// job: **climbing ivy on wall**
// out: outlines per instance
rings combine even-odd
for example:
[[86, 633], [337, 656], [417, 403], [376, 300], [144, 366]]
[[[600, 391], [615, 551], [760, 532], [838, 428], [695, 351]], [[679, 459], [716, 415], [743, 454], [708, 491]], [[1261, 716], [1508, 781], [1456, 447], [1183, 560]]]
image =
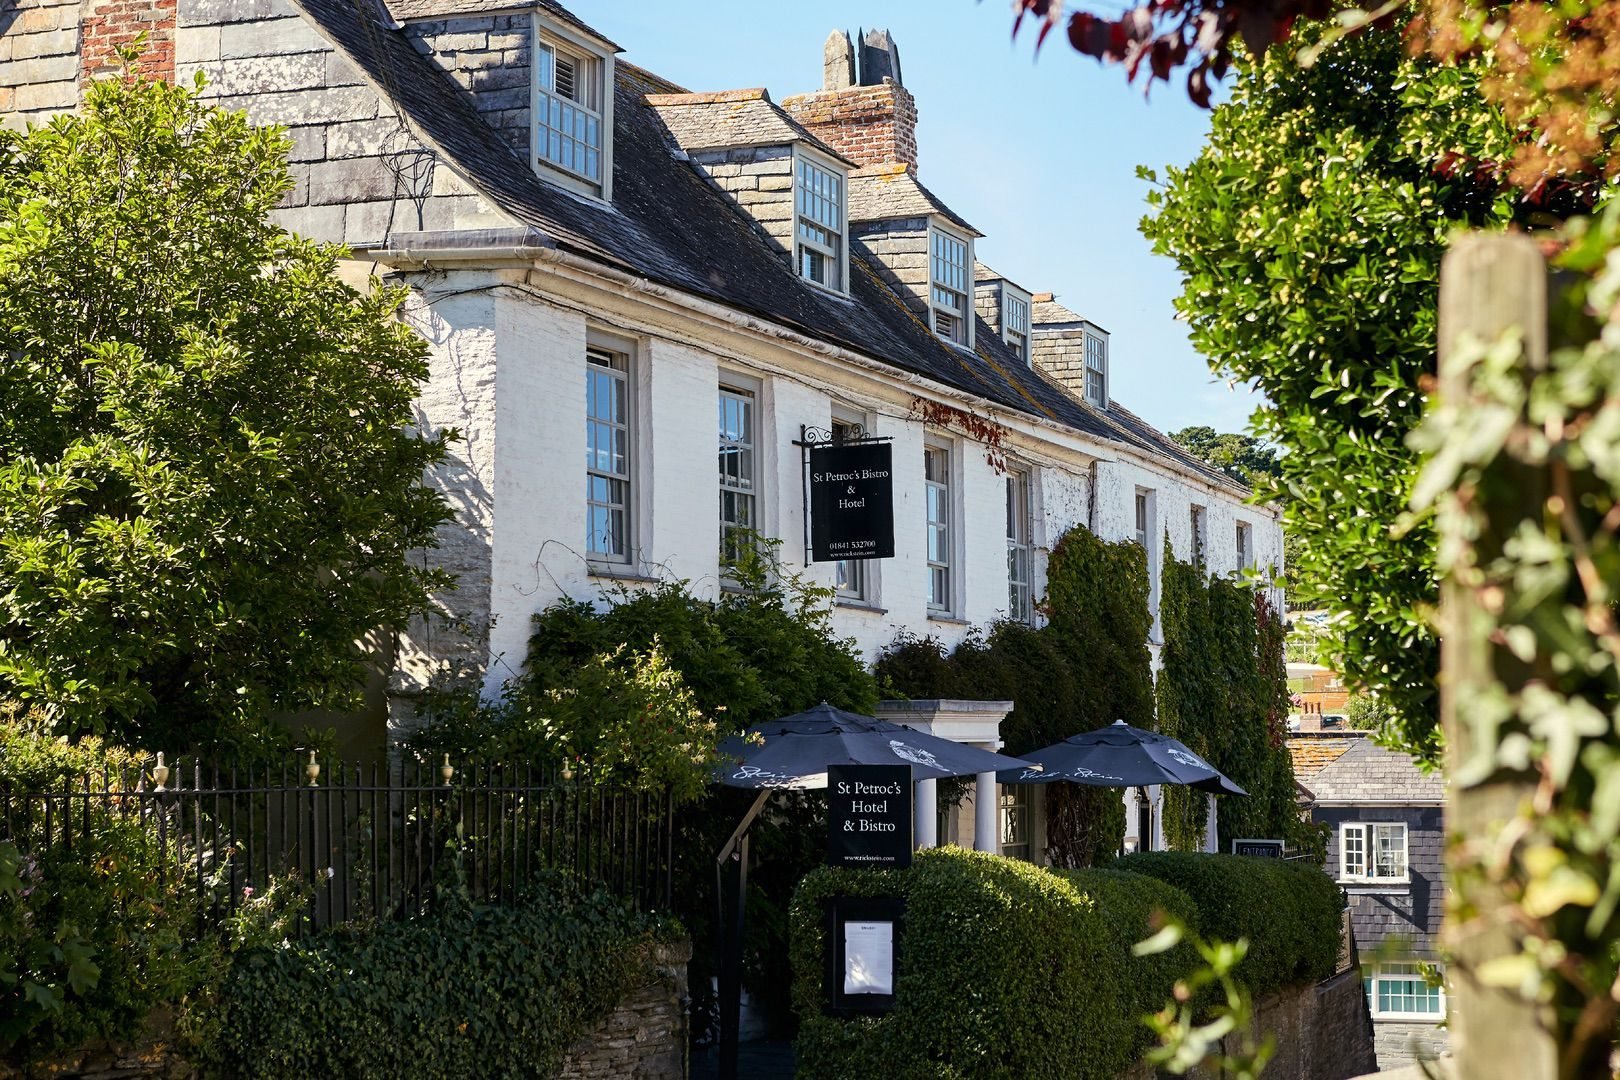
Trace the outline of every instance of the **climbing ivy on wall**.
[[[1017, 705], [1001, 726], [1007, 753], [1027, 752], [1121, 719], [1140, 726], [1153, 725], [1153, 685], [1147, 640], [1151, 627], [1147, 565], [1143, 550], [1133, 542], [1106, 543], [1078, 525], [1060, 539], [1049, 556], [1047, 592], [1040, 606], [1048, 622], [1038, 629], [1014, 623], [999, 623], [984, 634], [973, 634], [949, 654], [938, 641], [901, 634], [877, 662], [876, 673], [885, 696], [1013, 700]], [[1060, 784], [1046, 787], [1049, 853], [1055, 866], [1087, 866], [1119, 849], [1124, 833], [1124, 812], [1119, 790]]]
[[[1292, 845], [1320, 854], [1320, 836], [1299, 818], [1295, 798], [1292, 765], [1284, 742], [1288, 695], [1283, 651], [1285, 623], [1264, 593], [1229, 579], [1209, 576], [1201, 567], [1175, 559], [1167, 542], [1162, 582], [1161, 616], [1164, 640], [1157, 686], [1158, 730], [1183, 742], [1250, 793], [1247, 798], [1222, 797], [1217, 813], [1219, 850], [1227, 851], [1234, 837], [1283, 838]], [[1203, 793], [1169, 786], [1165, 789], [1164, 834], [1168, 845], [1179, 850], [1198, 850], [1207, 824], [1207, 799]]]

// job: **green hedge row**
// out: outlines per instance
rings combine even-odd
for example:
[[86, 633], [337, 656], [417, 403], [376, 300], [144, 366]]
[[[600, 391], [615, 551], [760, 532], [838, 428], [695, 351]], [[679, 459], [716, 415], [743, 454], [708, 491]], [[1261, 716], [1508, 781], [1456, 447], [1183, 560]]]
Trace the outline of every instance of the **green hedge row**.
[[342, 930], [305, 942], [254, 950], [238, 957], [220, 992], [217, 1025], [206, 1042], [208, 1074], [236, 1077], [458, 1078], [472, 1076], [555, 1076], [567, 1048], [647, 974], [656, 928], [603, 893], [576, 898], [542, 885], [526, 906], [514, 908], [470, 907], [361, 930]]
[[[916, 1078], [1112, 1078], [1129, 1069], [1153, 1038], [1142, 1017], [1162, 1009], [1176, 982], [1199, 963], [1188, 944], [1155, 956], [1136, 957], [1131, 946], [1153, 934], [1159, 911], [1174, 915], [1209, 938], [1249, 937], [1251, 949], [1239, 972], [1257, 996], [1291, 983], [1324, 979], [1335, 969], [1342, 902], [1336, 885], [1316, 867], [1223, 856], [1173, 854], [1133, 857], [1108, 870], [1050, 872], [1024, 863], [954, 847], [919, 852], [910, 871], [816, 870], [805, 878], [791, 908], [795, 1007], [802, 1021], [796, 1049], [800, 1076], [811, 1079], [865, 1076], [896, 1080]], [[892, 895], [906, 898], [894, 1010], [882, 1016], [845, 1019], [822, 1014], [826, 900], [839, 895]]]
[[1206, 940], [1234, 941], [1248, 938], [1249, 952], [1235, 972], [1258, 998], [1292, 984], [1320, 981], [1334, 974], [1341, 943], [1343, 898], [1338, 885], [1315, 864], [1250, 858], [1232, 855], [1154, 852], [1129, 855], [1113, 864], [1118, 869], [1157, 878], [1190, 895], [1198, 913], [1196, 928]]

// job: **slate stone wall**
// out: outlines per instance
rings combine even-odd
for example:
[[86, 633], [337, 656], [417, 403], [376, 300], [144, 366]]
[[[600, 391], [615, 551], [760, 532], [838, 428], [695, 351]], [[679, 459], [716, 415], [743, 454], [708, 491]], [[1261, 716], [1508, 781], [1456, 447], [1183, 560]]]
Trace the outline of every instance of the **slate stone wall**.
[[481, 115], [519, 155], [526, 158], [530, 150], [531, 80], [533, 33], [531, 15], [523, 13], [442, 19], [410, 24], [404, 30], [417, 50], [430, 59], [469, 94]]
[[78, 53], [80, 3], [76, 0], [13, 0], [0, 6], [0, 115], [6, 127], [21, 128], [30, 122], [41, 123], [78, 105], [79, 69]]
[[794, 234], [794, 167], [792, 146], [739, 147], [693, 152], [689, 159], [710, 180], [727, 193], [754, 222], [775, 247], [791, 260]]
[[1355, 937], [1363, 958], [1374, 957], [1390, 944], [1398, 944], [1401, 956], [1435, 957], [1434, 940], [1442, 921], [1446, 883], [1444, 863], [1444, 833], [1441, 807], [1317, 807], [1313, 813], [1314, 821], [1331, 825], [1326, 866], [1336, 875], [1340, 864], [1340, 824], [1348, 822], [1406, 822], [1410, 884], [1346, 885]]
[[684, 1080], [687, 1074], [687, 967], [693, 952], [689, 944], [661, 947], [654, 958], [655, 970], [647, 984], [627, 996], [606, 1019], [571, 1049], [561, 1072], [562, 1080], [590, 1080], [594, 1078], [636, 1078], [640, 1080]]

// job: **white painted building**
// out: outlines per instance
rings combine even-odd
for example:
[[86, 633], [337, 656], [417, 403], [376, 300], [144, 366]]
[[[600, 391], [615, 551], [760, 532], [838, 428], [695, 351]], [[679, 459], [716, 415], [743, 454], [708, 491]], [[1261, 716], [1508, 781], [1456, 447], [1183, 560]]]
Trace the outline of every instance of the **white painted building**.
[[[561, 597], [600, 598], [606, 588], [674, 577], [719, 590], [725, 530], [744, 525], [781, 539], [784, 562], [839, 590], [834, 624], [871, 658], [902, 630], [952, 643], [997, 618], [1035, 618], [1047, 548], [1072, 525], [1146, 544], [1156, 590], [1163, 537], [1184, 557], [1197, 547], [1213, 572], [1281, 565], [1282, 535], [1275, 511], [1246, 504], [1247, 490], [1182, 451], [1111, 396], [1109, 367], [1146, 360], [1111, 352], [1104, 311], [1083, 315], [978, 263], [969, 221], [917, 181], [916, 108], [887, 35], [828, 39], [821, 90], [776, 101], [763, 89], [691, 94], [624, 60], [620, 48], [549, 0], [150, 0], [149, 11], [85, 0], [95, 18], [145, 27], [179, 79], [205, 73], [211, 99], [290, 129], [295, 188], [278, 216], [292, 230], [353, 247], [355, 272], [380, 272], [411, 287], [405, 318], [431, 343], [432, 377], [418, 404], [421, 425], [460, 431], [451, 466], [438, 475], [458, 514], [432, 557], [460, 577], [443, 613], [403, 640], [391, 689], [391, 728], [410, 724], [414, 693], [454, 668], [477, 670], [491, 693], [522, 664], [532, 615]], [[801, 431], [849, 426], [893, 440], [895, 557], [862, 564], [807, 563]], [[20, 0], [42, 13], [0, 29], [0, 99], [29, 102], [11, 121], [71, 108], [90, 70], [70, 8], [47, 0]], [[30, 64], [48, 53], [51, 79], [33, 79]], [[61, 76], [77, 54], [77, 82]]]

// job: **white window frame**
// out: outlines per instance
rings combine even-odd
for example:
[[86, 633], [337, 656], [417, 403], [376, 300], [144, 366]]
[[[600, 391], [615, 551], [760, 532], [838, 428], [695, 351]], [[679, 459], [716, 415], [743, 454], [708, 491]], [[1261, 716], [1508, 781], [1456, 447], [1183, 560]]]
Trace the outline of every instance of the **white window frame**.
[[[530, 164], [538, 174], [568, 190], [607, 202], [612, 198], [615, 57], [612, 51], [553, 21], [546, 19], [537, 12], [531, 20], [534, 37], [532, 47], [533, 58], [530, 91]], [[541, 105], [555, 94], [554, 86], [541, 86], [546, 66], [541, 59], [544, 50], [566, 53], [593, 66], [591, 80], [600, 104], [596, 109], [572, 99], [564, 99], [599, 124], [598, 177], [594, 178], [560, 163], [541, 151], [543, 134], [549, 137], [551, 128], [540, 119], [551, 111]]]
[[1235, 523], [1234, 539], [1235, 543], [1237, 570], [1240, 575], [1254, 565], [1253, 534], [1253, 526], [1248, 522], [1240, 520]]
[[[605, 422], [624, 430], [626, 438], [626, 469], [621, 473], [599, 470], [587, 455], [587, 487], [585, 509], [586, 555], [588, 564], [594, 569], [621, 573], [635, 562], [638, 549], [638, 531], [641, 520], [639, 469], [639, 409], [637, 389], [638, 359], [632, 343], [603, 338], [591, 333], [587, 338], [585, 365], [585, 429], [587, 453], [592, 422], [598, 421], [591, 413], [590, 390], [593, 367], [617, 372], [624, 387], [625, 415], [621, 424], [610, 420]], [[594, 552], [591, 539], [592, 505], [590, 477], [598, 476], [625, 483], [623, 553]], [[594, 352], [623, 360], [623, 368], [611, 368], [593, 363], [591, 356]]]
[[[928, 575], [925, 592], [929, 617], [954, 618], [961, 609], [960, 586], [961, 577], [958, 547], [961, 531], [959, 520], [957, 493], [960, 487], [957, 471], [957, 447], [953, 441], [930, 438], [924, 444], [924, 495], [923, 506], [926, 526], [925, 563]], [[927, 473], [927, 462], [930, 454], [943, 454], [944, 480], [929, 480]], [[943, 528], [943, 560], [933, 559], [930, 545], [934, 535]], [[933, 595], [935, 573], [943, 571], [946, 595], [942, 604]], [[943, 506], [944, 519], [940, 520], [932, 516], [931, 503]], [[937, 489], [942, 493], [940, 499], [930, 499], [930, 494]]]
[[[839, 560], [834, 563], [834, 593], [836, 602], [863, 607], [876, 607], [879, 603], [879, 572], [882, 559]], [[840, 427], [859, 427], [867, 436], [872, 434], [869, 415], [859, 410], [835, 405], [831, 410], [830, 430], [836, 435]]]
[[[997, 785], [997, 852], [1004, 857], [1034, 862], [1034, 812], [1033, 785], [1025, 784]], [[1021, 830], [1014, 832], [1013, 821], [1020, 823]]]
[[[1403, 822], [1368, 821], [1341, 823], [1339, 830], [1340, 883], [1374, 885], [1401, 885], [1410, 883], [1410, 854], [1408, 825]], [[1382, 834], [1400, 836], [1401, 870], [1399, 875], [1379, 873], [1377, 853]], [[1355, 861], [1349, 856], [1353, 840], [1359, 856]]]
[[1109, 400], [1108, 391], [1108, 340], [1106, 336], [1087, 329], [1084, 333], [1084, 395], [1087, 401], [1099, 408], [1107, 408]]
[[[763, 384], [758, 378], [722, 369], [716, 384], [717, 460], [717, 524], [719, 532], [717, 555], [723, 564], [727, 549], [728, 532], [744, 528], [759, 536], [769, 535], [764, 520], [765, 496], [763, 478], [767, 475], [764, 454], [764, 440], [761, 425], [764, 417]], [[719, 439], [719, 407], [728, 394], [741, 398], [746, 397], [751, 403], [749, 441]], [[748, 451], [751, 474], [748, 487], [726, 484], [718, 468], [718, 452], [728, 444]], [[729, 524], [723, 513], [724, 497], [728, 492], [738, 497], [750, 499], [752, 519], [747, 525]]]
[[[1016, 352], [1026, 365], [1032, 363], [1032, 334], [1033, 300], [1030, 294], [1003, 279], [1001, 286], [1000, 318], [1002, 339]], [[1021, 329], [1014, 325], [1011, 314], [1015, 302], [1021, 304], [1023, 309], [1023, 325]]]
[[[973, 236], [943, 226], [934, 220], [930, 220], [927, 238], [929, 326], [943, 341], [971, 350], [974, 346], [974, 325], [976, 321], [973, 272], [974, 264]], [[962, 282], [960, 288], [939, 281], [935, 274], [935, 256], [936, 238], [946, 238], [962, 245], [964, 249], [964, 261], [962, 267]], [[940, 314], [962, 320], [962, 333], [959, 339], [939, 333], [938, 318]], [[936, 288], [946, 292], [959, 294], [963, 303], [959, 311], [937, 301], [935, 295]]]
[[[792, 254], [794, 275], [812, 285], [847, 296], [849, 291], [849, 191], [847, 170], [831, 159], [795, 143], [793, 150], [793, 183]], [[803, 237], [799, 227], [802, 215], [800, 207], [800, 171], [803, 163], [837, 178], [840, 189], [839, 207], [840, 217], [836, 247], [830, 248]], [[802, 268], [802, 252], [807, 249], [819, 252], [835, 261], [835, 280], [820, 283], [805, 275]], [[826, 224], [813, 218], [806, 218], [814, 225], [824, 229]]]
[[1006, 509], [1008, 565], [1008, 620], [1034, 626], [1034, 616], [1033, 469], [1010, 464], [1005, 473], [1007, 502]]
[[1160, 535], [1157, 525], [1157, 507], [1156, 490], [1137, 486], [1134, 490], [1133, 506], [1134, 540], [1143, 547], [1148, 565], [1150, 591], [1149, 596], [1150, 611], [1153, 621], [1150, 633], [1151, 640], [1156, 643], [1163, 642], [1159, 614], [1160, 579]]
[[[1447, 999], [1443, 978], [1440, 987], [1429, 987], [1416, 961], [1404, 961], [1365, 965], [1364, 988], [1370, 1014], [1376, 1020], [1402, 1020], [1437, 1023], [1445, 1020], [1447, 1013]], [[1385, 980], [1405, 984], [1414, 982], [1422, 984], [1425, 996], [1432, 994], [1437, 998], [1438, 1011], [1410, 1011], [1397, 1008], [1385, 1009], [1380, 1006], [1379, 983]], [[1410, 996], [1402, 990], [1400, 996]]]

